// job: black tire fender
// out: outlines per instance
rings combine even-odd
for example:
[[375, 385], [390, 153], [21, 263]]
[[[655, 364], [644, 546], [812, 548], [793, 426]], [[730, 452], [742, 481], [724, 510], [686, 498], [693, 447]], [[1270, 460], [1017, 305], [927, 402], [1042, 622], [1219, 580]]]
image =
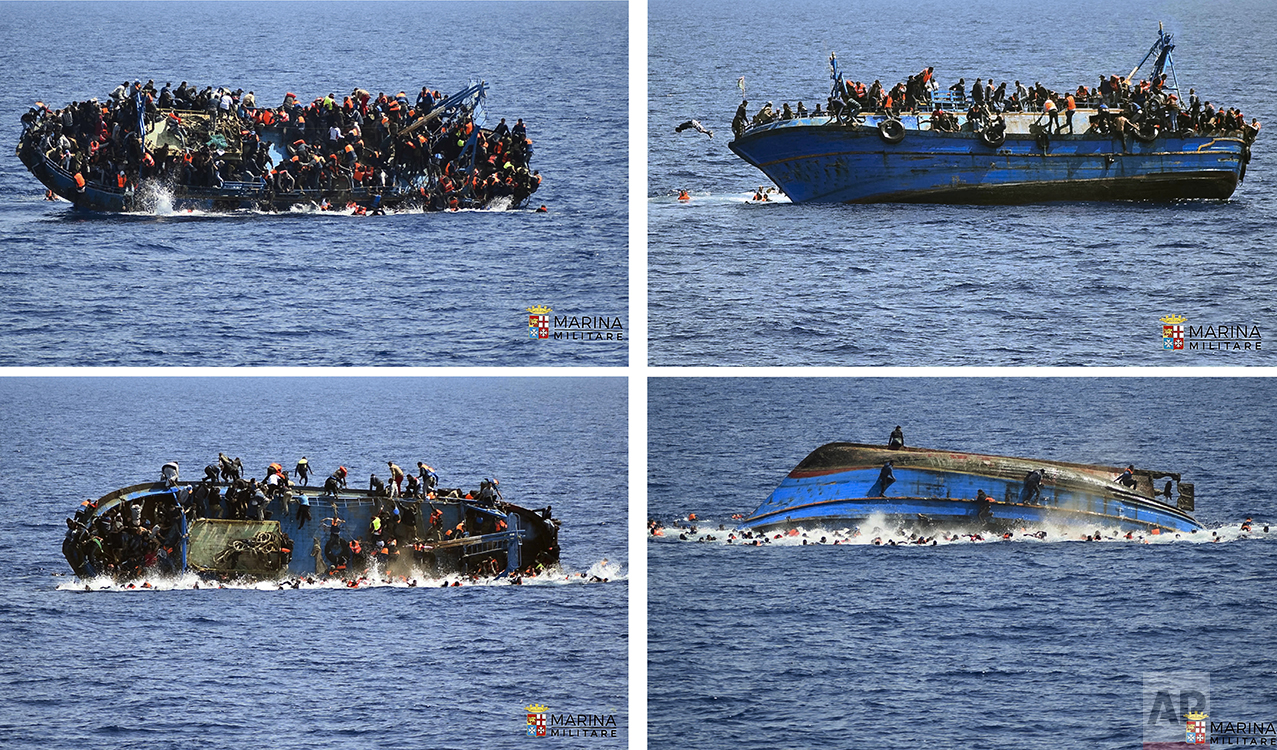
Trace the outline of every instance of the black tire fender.
[[995, 149], [1001, 147], [1005, 141], [1005, 132], [986, 129], [980, 132], [979, 137], [980, 142], [986, 146]]
[[1146, 133], [1143, 128], [1133, 128], [1133, 134], [1135, 139], [1145, 143], [1150, 143], [1156, 140], [1161, 130], [1157, 126], [1153, 126], [1151, 134]]
[[905, 135], [905, 129], [901, 121], [894, 119], [884, 119], [878, 123], [878, 131], [881, 138], [888, 143], [896, 144], [902, 141]]

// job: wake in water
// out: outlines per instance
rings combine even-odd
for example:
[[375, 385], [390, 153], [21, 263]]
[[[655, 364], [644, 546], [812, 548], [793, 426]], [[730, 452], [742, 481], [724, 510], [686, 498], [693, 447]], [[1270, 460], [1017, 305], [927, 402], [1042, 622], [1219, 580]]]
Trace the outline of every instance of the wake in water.
[[[146, 180], [139, 185], [130, 215], [162, 217], [220, 217], [241, 216], [324, 215], [366, 218], [375, 214], [353, 204], [339, 207], [330, 206], [327, 201], [296, 203], [285, 209], [272, 211], [259, 208], [239, 208], [219, 210], [175, 206], [173, 193], [169, 187], [160, 181]], [[469, 207], [423, 212], [420, 206], [406, 205], [395, 208], [386, 208], [383, 215], [394, 215], [416, 213], [501, 213], [515, 210], [513, 196], [497, 196], [482, 207]]]
[[859, 525], [839, 528], [797, 527], [784, 531], [755, 531], [737, 529], [735, 518], [729, 523], [698, 519], [694, 513], [667, 524], [657, 519], [650, 520], [648, 526], [649, 536], [654, 541], [690, 542], [750, 546], [861, 545], [890, 546], [936, 546], [1001, 542], [1113, 542], [1149, 544], [1190, 543], [1217, 543], [1256, 539], [1277, 539], [1277, 528], [1265, 523], [1254, 523], [1252, 519], [1194, 532], [1129, 532], [1110, 527], [1081, 530], [1074, 526], [1037, 525], [1004, 532], [974, 532], [936, 531], [931, 535], [890, 523], [883, 514], [875, 514]]
[[119, 581], [107, 576], [84, 580], [75, 578], [58, 585], [56, 590], [74, 592], [107, 591], [161, 591], [227, 589], [272, 591], [288, 589], [325, 589], [330, 590], [380, 588], [442, 588], [521, 585], [530, 586], [561, 586], [628, 581], [628, 571], [621, 565], [605, 558], [593, 564], [584, 573], [556, 567], [534, 576], [507, 576], [479, 578], [458, 574], [436, 577], [421, 575], [397, 576], [384, 575], [379, 569], [371, 569], [364, 574], [350, 579], [318, 575], [294, 576], [270, 580], [235, 579], [223, 581], [205, 579], [193, 573], [168, 576], [145, 577], [129, 581]]

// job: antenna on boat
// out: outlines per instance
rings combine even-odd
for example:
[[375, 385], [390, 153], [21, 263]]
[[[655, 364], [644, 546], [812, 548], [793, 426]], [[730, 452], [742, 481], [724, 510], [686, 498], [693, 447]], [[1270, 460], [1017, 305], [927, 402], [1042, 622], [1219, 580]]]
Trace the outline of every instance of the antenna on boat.
[[1179, 87], [1171, 53], [1174, 47], [1172, 35], [1165, 32], [1162, 22], [1159, 21], [1159, 35], [1147, 54], [1125, 79], [1130, 82], [1141, 67], [1156, 53], [1156, 60], [1151, 78], [1155, 79], [1161, 76], [1164, 70], [1169, 66], [1171, 80], [1172, 84], [1168, 89], [1179, 95]]

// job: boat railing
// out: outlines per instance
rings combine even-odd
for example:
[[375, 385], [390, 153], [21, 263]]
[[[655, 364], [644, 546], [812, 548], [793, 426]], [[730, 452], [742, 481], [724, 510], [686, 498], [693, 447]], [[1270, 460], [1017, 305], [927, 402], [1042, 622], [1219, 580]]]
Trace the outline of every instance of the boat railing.
[[967, 109], [967, 101], [964, 93], [945, 90], [932, 93], [932, 108], [938, 107], [945, 110], [963, 110]]
[[511, 530], [492, 534], [484, 534], [475, 541], [471, 543], [464, 544], [462, 548], [462, 554], [466, 557], [478, 556], [495, 552], [506, 552], [510, 542], [516, 540], [521, 536], [520, 532]]
[[[130, 191], [128, 188], [121, 188], [102, 184], [95, 181], [86, 180], [86, 188], [91, 188], [96, 191], [123, 195]], [[50, 159], [47, 155], [42, 155], [47, 170], [55, 172], [68, 181], [74, 181], [74, 175], [57, 163]]]

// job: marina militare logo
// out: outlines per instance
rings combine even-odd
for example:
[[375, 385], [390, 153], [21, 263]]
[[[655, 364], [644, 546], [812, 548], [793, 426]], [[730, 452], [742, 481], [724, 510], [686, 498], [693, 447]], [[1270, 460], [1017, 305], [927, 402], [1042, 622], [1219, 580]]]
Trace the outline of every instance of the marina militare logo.
[[554, 311], [550, 307], [541, 305], [526, 308], [529, 315], [529, 338], [536, 339], [546, 339], [550, 337], [550, 319], [549, 314]]
[[536, 703], [526, 706], [526, 736], [530, 737], [571, 738], [618, 737], [619, 724], [615, 713], [558, 713], [550, 714], [547, 705]]
[[545, 737], [547, 733], [546, 725], [546, 718], [548, 710], [547, 706], [539, 704], [533, 704], [526, 707], [527, 712], [526, 731], [528, 737]]
[[1183, 324], [1187, 319], [1181, 316], [1175, 315], [1171, 315], [1159, 319], [1162, 323], [1163, 339], [1163, 348], [1167, 350], [1184, 350], [1184, 328]]
[[548, 339], [568, 341], [609, 341], [620, 342], [624, 341], [624, 324], [620, 317], [615, 315], [578, 314], [552, 315], [553, 309], [545, 304], [526, 308], [528, 315], [529, 339]]
[[1169, 315], [1159, 319], [1162, 325], [1163, 350], [1212, 352], [1229, 351], [1244, 351], [1257, 352], [1262, 349], [1262, 335], [1259, 326], [1247, 323], [1225, 323], [1201, 325], [1189, 325], [1185, 317], [1178, 315]]
[[1186, 743], [1191, 744], [1208, 744], [1209, 740], [1206, 720], [1209, 716], [1205, 713], [1197, 712], [1190, 712], [1184, 715], [1187, 720], [1186, 725]]

